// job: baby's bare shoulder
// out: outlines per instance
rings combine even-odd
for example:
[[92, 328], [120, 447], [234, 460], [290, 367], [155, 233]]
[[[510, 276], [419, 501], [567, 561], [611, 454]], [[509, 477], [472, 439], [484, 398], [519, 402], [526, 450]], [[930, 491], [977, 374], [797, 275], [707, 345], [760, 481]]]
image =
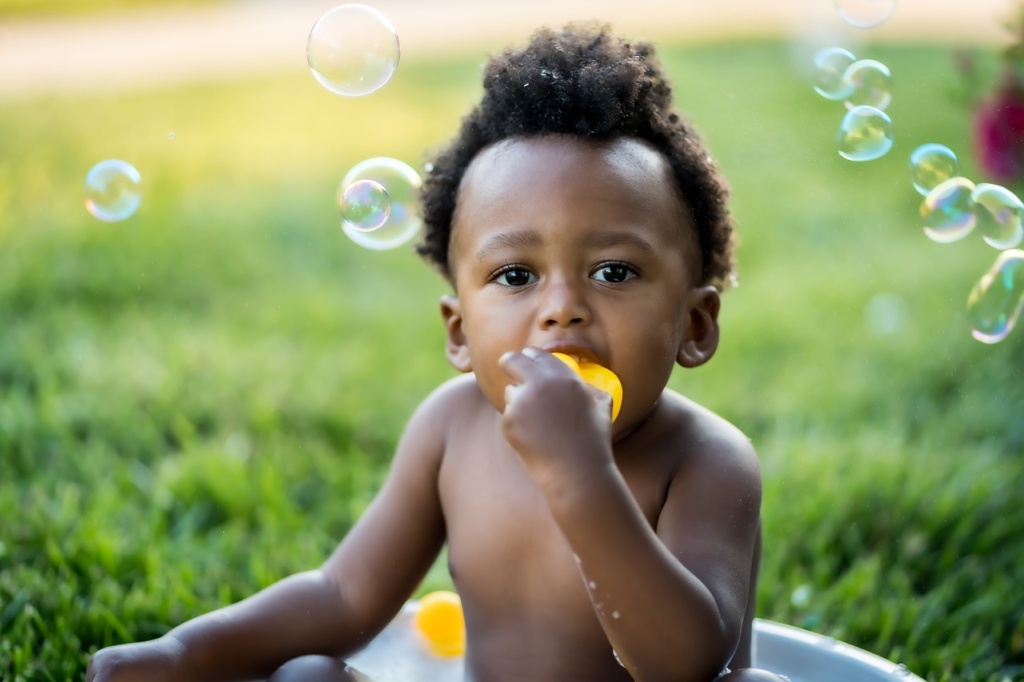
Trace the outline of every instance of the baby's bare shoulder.
[[663, 397], [659, 418], [662, 445], [671, 456], [677, 459], [677, 473], [699, 474], [698, 478], [706, 478], [712, 469], [717, 477], [723, 476], [734, 485], [760, 487], [760, 475], [756, 452], [749, 438], [735, 425], [709, 409], [672, 391], [666, 391]]

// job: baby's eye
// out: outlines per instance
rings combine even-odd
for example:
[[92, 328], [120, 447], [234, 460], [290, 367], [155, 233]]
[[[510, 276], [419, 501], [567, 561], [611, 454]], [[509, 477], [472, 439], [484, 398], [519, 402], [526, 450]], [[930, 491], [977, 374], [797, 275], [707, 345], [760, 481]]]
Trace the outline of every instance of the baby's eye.
[[495, 277], [495, 281], [502, 285], [516, 287], [524, 286], [536, 281], [536, 276], [531, 272], [523, 267], [515, 266], [510, 266], [499, 272]]
[[636, 276], [636, 272], [628, 265], [621, 263], [609, 263], [601, 266], [594, 272], [593, 277], [600, 281], [611, 283], [620, 283], [628, 280]]

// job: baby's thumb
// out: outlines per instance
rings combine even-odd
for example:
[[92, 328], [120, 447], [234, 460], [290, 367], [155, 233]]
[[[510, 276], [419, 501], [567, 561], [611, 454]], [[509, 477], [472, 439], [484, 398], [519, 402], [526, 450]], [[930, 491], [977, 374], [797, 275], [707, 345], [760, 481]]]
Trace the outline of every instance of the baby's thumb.
[[613, 408], [613, 399], [610, 394], [595, 387], [587, 383], [587, 387], [590, 392], [592, 397], [602, 413], [607, 415], [609, 419], [611, 419]]

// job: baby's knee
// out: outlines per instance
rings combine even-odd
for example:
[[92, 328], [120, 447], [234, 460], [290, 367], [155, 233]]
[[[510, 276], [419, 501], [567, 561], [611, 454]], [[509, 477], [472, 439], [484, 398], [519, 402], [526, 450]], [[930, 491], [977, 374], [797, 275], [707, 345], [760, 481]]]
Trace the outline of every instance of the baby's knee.
[[371, 682], [369, 678], [349, 668], [343, 660], [324, 656], [310, 655], [292, 659], [276, 670], [266, 682]]

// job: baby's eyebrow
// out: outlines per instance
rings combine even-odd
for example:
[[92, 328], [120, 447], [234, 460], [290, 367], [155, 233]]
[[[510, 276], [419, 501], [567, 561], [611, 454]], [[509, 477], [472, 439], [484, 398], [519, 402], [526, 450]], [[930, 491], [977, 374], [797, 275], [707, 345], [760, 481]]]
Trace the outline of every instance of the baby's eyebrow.
[[614, 232], [599, 232], [589, 235], [585, 240], [585, 245], [589, 247], [604, 248], [624, 245], [629, 246], [633, 246], [641, 250], [652, 254], [656, 251], [653, 245], [647, 240], [640, 236], [630, 232], [616, 231]]
[[479, 261], [504, 250], [511, 250], [535, 248], [541, 245], [543, 240], [538, 233], [532, 230], [518, 230], [509, 232], [501, 232], [488, 236], [475, 254], [475, 258]]

